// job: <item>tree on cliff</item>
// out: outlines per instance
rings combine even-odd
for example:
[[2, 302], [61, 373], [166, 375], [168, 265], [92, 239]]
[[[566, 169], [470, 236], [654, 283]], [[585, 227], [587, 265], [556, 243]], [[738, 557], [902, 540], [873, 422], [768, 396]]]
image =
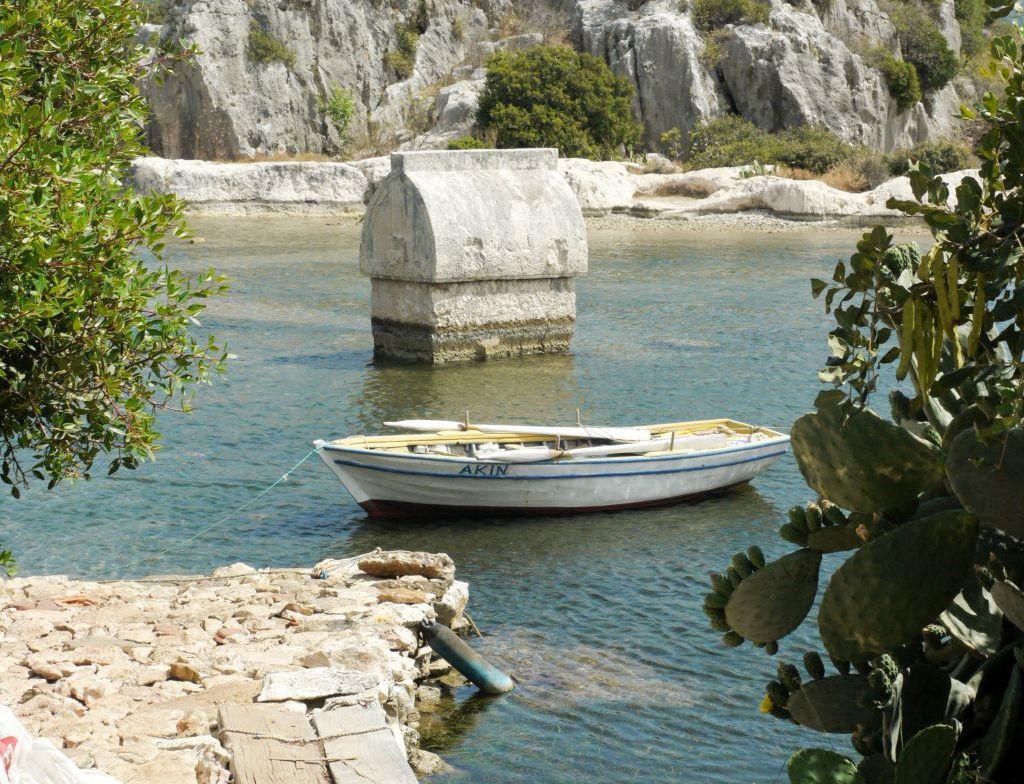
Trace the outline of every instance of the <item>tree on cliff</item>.
[[478, 135], [484, 138], [494, 137], [496, 148], [557, 147], [562, 155], [570, 157], [604, 158], [617, 157], [640, 141], [640, 127], [631, 112], [633, 90], [628, 81], [613, 74], [603, 61], [591, 55], [560, 46], [539, 46], [515, 52], [497, 52], [488, 60], [485, 86], [480, 98], [476, 121]]
[[[100, 453], [111, 453], [110, 471], [135, 467], [140, 459], [150, 455], [158, 439], [153, 415], [160, 408], [187, 406], [189, 388], [225, 359], [211, 339], [200, 342], [191, 333], [206, 297], [223, 291], [223, 281], [211, 273], [193, 277], [160, 265], [165, 234], [184, 231], [180, 204], [172, 197], [140, 197], [124, 185], [132, 158], [144, 152], [141, 132], [147, 111], [135, 85], [147, 70], [183, 55], [168, 53], [149, 55], [133, 41], [145, 10], [134, 0], [0, 0], [0, 477], [16, 498], [31, 478], [47, 481], [51, 487], [67, 477], [86, 476]], [[144, 263], [140, 250], [153, 260]]]

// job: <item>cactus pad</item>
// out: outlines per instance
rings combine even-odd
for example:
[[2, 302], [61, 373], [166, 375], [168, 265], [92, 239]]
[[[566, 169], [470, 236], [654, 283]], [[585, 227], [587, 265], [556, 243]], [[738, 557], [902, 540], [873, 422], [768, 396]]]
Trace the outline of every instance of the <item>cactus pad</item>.
[[946, 512], [908, 522], [891, 532], [869, 542], [847, 559], [832, 577], [825, 592], [818, 617], [820, 636], [828, 652], [836, 658], [855, 660], [874, 656], [903, 644], [948, 607], [971, 573], [978, 530], [977, 521], [968, 514]]
[[875, 753], [864, 758], [858, 766], [858, 771], [867, 784], [894, 784], [895, 769], [891, 762], [881, 753]]
[[843, 508], [863, 512], [879, 512], [903, 505], [943, 480], [941, 453], [936, 446], [921, 439], [867, 409], [855, 410], [846, 418], [847, 410], [833, 404], [825, 404], [814, 413], [805, 414], [794, 423], [791, 435], [794, 452], [801, 471], [808, 485]]
[[961, 715], [972, 702], [975, 695], [973, 688], [953, 678], [946, 672], [930, 662], [921, 661], [914, 664], [903, 679], [901, 693], [900, 728], [902, 737], [909, 738], [930, 726], [948, 721]]
[[831, 553], [855, 549], [863, 544], [857, 533], [856, 526], [850, 523], [842, 525], [834, 525], [821, 528], [808, 534], [806, 542], [807, 547], [823, 553]]
[[802, 622], [812, 606], [817, 590], [821, 554], [813, 550], [801, 549], [765, 565], [743, 580], [730, 596], [725, 608], [726, 620], [730, 627], [744, 637], [756, 643], [765, 643], [777, 641], [797, 628]]
[[1000, 647], [1003, 613], [999, 608], [992, 595], [976, 580], [971, 580], [955, 599], [948, 609], [939, 616], [939, 622], [945, 626], [951, 636], [968, 649], [983, 656], [993, 655]]
[[1020, 708], [1022, 685], [1022, 674], [1020, 666], [1014, 666], [998, 712], [982, 740], [978, 753], [978, 759], [983, 777], [987, 779], [994, 775], [1005, 755], [1014, 746]]
[[1024, 630], [1024, 593], [1013, 582], [997, 580], [993, 585], [991, 592], [993, 598], [1008, 620], [1018, 628]]
[[860, 675], [835, 675], [821, 679], [809, 681], [790, 694], [786, 707], [792, 719], [803, 726], [816, 731], [828, 733], [852, 733], [858, 724], [871, 724], [876, 718], [859, 703], [860, 696], [867, 688], [867, 677]]
[[1013, 537], [1024, 538], [1024, 482], [1020, 481], [1024, 473], [1024, 429], [1014, 429], [988, 443], [981, 442], [972, 428], [959, 434], [951, 443], [947, 459], [946, 472], [952, 489], [968, 511], [977, 516], [983, 525], [1000, 529]]
[[948, 725], [940, 724], [925, 729], [913, 736], [904, 747], [897, 760], [895, 775], [895, 784], [945, 784], [952, 764], [957, 735], [956, 731]]
[[802, 749], [791, 756], [787, 764], [787, 770], [791, 784], [866, 784], [852, 761], [836, 752], [822, 749]]

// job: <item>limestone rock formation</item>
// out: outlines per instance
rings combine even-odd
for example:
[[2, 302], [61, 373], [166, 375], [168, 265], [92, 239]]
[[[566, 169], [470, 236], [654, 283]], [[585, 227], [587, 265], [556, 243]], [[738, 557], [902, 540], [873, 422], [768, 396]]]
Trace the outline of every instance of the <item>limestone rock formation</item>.
[[558, 165], [560, 171], [572, 190], [584, 214], [589, 216], [628, 211], [633, 203], [637, 187], [635, 180], [625, 165], [619, 162], [592, 161], [584, 159], [561, 159]]
[[486, 70], [477, 68], [470, 78], [461, 80], [441, 89], [437, 96], [435, 107], [436, 121], [430, 130], [403, 144], [400, 150], [417, 150], [444, 149], [451, 140], [470, 134], [473, 130], [480, 94], [484, 86]]
[[848, 44], [854, 44], [858, 41], [871, 41], [893, 53], [899, 53], [899, 43], [894, 25], [880, 8], [875, 0], [832, 0], [822, 15], [822, 21], [826, 29], [838, 38]]
[[[167, 0], [167, 24], [140, 28], [138, 41], [183, 39], [197, 44], [201, 52], [190, 65], [179, 67], [160, 84], [149, 80], [143, 88], [153, 110], [147, 133], [153, 151], [168, 158], [230, 159], [280, 153], [341, 154], [346, 143], [326, 108], [333, 91], [347, 89], [356, 103], [349, 134], [359, 148], [379, 151], [435, 149], [470, 131], [483, 81], [482, 63], [495, 50], [523, 48], [546, 40], [540, 31], [501, 38], [498, 22], [519, 0], [394, 0], [287, 0]], [[734, 110], [771, 131], [804, 123], [824, 126], [845, 140], [887, 151], [952, 133], [956, 108], [972, 89], [964, 79], [933, 94], [905, 112], [898, 109], [880, 73], [864, 61], [862, 54], [873, 47], [899, 54], [896, 30], [877, 0], [834, 0], [821, 10], [809, 1], [773, 0], [768, 24], [728, 26], [713, 36], [696, 30], [689, 11], [677, 0], [545, 0], [561, 11], [575, 46], [600, 57], [635, 86], [634, 112], [643, 122], [646, 145], [659, 149], [661, 134], [678, 127], [683, 145], [695, 124]], [[955, 52], [961, 37], [953, 0], [939, 0], [931, 7], [934, 19]], [[249, 45], [254, 29], [274, 51], [259, 56]]]
[[135, 189], [144, 194], [176, 193], [195, 210], [212, 214], [287, 211], [345, 212], [362, 208], [364, 193], [368, 186], [367, 175], [349, 164], [329, 162], [309, 163], [289, 162], [227, 164], [193, 160], [171, 160], [151, 157], [136, 159], [133, 164], [132, 181]]
[[[734, 110], [769, 131], [801, 125], [820, 125], [848, 142], [888, 151], [927, 139], [947, 136], [953, 131], [953, 114], [961, 101], [957, 87], [948, 86], [907, 111], [899, 111], [879, 71], [869, 66], [856, 51], [873, 46], [899, 52], [894, 26], [874, 0], [836, 0], [822, 18], [812, 6], [774, 0], [768, 24], [726, 26], [716, 44], [719, 50], [714, 60], [707, 57], [707, 43], [675, 0], [654, 0], [640, 4], [614, 0], [575, 0], [574, 33], [578, 46], [605, 59], [613, 70], [631, 80], [637, 93], [637, 113], [644, 123], [646, 142], [657, 147], [661, 133], [674, 127], [680, 130], [684, 146], [688, 132], [696, 123]], [[955, 52], [959, 46], [959, 30], [950, 0], [944, 0], [938, 10], [941, 28]], [[961, 93], [969, 88], [961, 82]]]
[[677, 127], [685, 135], [699, 122], [724, 114], [729, 107], [726, 96], [715, 78], [701, 61], [706, 46], [695, 29], [689, 16], [680, 13], [677, 0], [653, 0], [634, 13], [630, 5], [616, 0], [580, 0], [575, 4], [574, 33], [581, 48], [605, 60], [615, 72], [628, 78], [635, 88], [634, 112], [644, 122], [645, 142], [656, 146], [662, 133]]
[[[488, 26], [486, 13], [469, 0], [435, 0], [426, 19], [418, 19], [419, 2], [381, 3], [374, 0], [310, 0], [306, 2], [274, 2], [270, 0], [169, 0], [168, 20], [158, 35], [167, 40], [183, 39], [197, 44], [201, 53], [188, 65], [179, 67], [160, 84], [152, 81], [143, 86], [153, 114], [147, 130], [151, 147], [165, 157], [220, 159], [280, 152], [338, 152], [343, 141], [323, 107], [334, 88], [348, 89], [357, 103], [352, 132], [387, 147], [398, 141], [420, 96], [461, 64]], [[399, 51], [404, 32], [415, 31], [426, 22], [414, 52], [414, 70], [405, 79], [386, 54]], [[249, 48], [253, 28], [280, 45], [277, 56], [258, 58]]]

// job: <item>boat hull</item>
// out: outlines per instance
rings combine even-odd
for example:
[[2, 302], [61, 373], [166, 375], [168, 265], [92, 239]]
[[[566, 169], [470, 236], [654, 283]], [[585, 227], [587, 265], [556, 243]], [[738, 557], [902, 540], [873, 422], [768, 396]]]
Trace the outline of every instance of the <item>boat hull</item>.
[[722, 449], [655, 457], [626, 457], [513, 464], [434, 456], [391, 453], [330, 445], [320, 446], [319, 455], [371, 517], [422, 516], [450, 513], [477, 515], [560, 515], [665, 505], [706, 496], [751, 481], [787, 452], [788, 438], [781, 438]]

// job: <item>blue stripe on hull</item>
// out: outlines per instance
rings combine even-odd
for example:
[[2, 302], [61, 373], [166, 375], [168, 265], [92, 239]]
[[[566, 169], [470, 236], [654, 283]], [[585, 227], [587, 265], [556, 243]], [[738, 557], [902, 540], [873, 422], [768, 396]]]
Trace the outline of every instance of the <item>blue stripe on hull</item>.
[[661, 475], [714, 470], [731, 466], [764, 461], [786, 454], [786, 449], [755, 457], [707, 466], [687, 467], [650, 471], [619, 472], [586, 474], [519, 475], [483, 475], [419, 471], [370, 465], [363, 463], [338, 459], [333, 459], [334, 464], [350, 467], [395, 474], [456, 479], [494, 479], [502, 481], [584, 479], [610, 478]]

